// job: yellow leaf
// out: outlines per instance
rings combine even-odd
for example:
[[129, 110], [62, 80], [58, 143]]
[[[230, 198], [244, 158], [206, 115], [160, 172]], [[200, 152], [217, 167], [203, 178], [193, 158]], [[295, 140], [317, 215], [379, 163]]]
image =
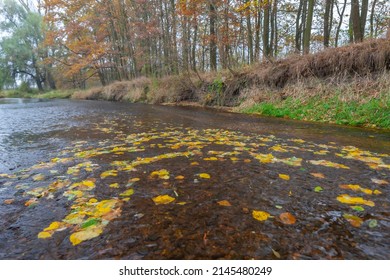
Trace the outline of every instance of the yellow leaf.
[[184, 205], [188, 203], [186, 202], [179, 202], [176, 204], [180, 205]]
[[279, 145], [276, 145], [270, 148], [270, 149], [274, 151], [281, 152], [287, 152], [289, 151], [283, 148]]
[[346, 194], [343, 194], [339, 196], [338, 195], [337, 199], [339, 202], [347, 204], [361, 204], [373, 207], [376, 204], [372, 201], [363, 199], [364, 198], [358, 197], [352, 197]]
[[348, 169], [350, 168], [342, 164], [340, 164], [325, 160], [309, 160], [308, 162], [314, 165], [319, 165], [323, 166], [337, 168]]
[[116, 205], [117, 201], [116, 199], [112, 199], [110, 200], [104, 200], [100, 202], [96, 205], [96, 209], [95, 213], [97, 216], [101, 216], [111, 211], [112, 209]]
[[161, 195], [156, 197], [155, 197], [152, 199], [156, 205], [161, 204], [167, 204], [172, 202], [176, 199], [168, 195]]
[[91, 180], [84, 180], [83, 182], [82, 180], [82, 185], [83, 185], [90, 188], [94, 188], [95, 187], [95, 183]]
[[232, 206], [229, 201], [225, 200], [221, 200], [223, 201], [216, 202], [221, 206], [225, 206], [229, 207]]
[[133, 189], [129, 189], [124, 192], [119, 195], [122, 196], [128, 197], [134, 194], [134, 190]]
[[205, 179], [210, 179], [211, 177], [209, 174], [205, 173], [201, 173], [200, 172], [199, 177]]
[[179, 175], [174, 178], [178, 180], [183, 180], [185, 177], [181, 175]]
[[252, 161], [249, 159], [244, 159], [245, 164], [246, 163], [250, 163]]
[[373, 191], [369, 189], [363, 188], [358, 185], [348, 184], [344, 184], [346, 185], [340, 185], [340, 188], [345, 189], [349, 189], [355, 191], [359, 191], [369, 195], [372, 195], [373, 193]]
[[151, 177], [160, 177], [158, 178], [162, 179], [166, 180], [170, 178], [169, 173], [169, 171], [165, 169], [160, 169], [162, 170], [154, 171], [151, 173]]
[[38, 234], [38, 238], [43, 239], [49, 238], [53, 235], [52, 234], [48, 232], [43, 231]]
[[42, 174], [38, 174], [32, 177], [33, 181], [41, 181], [45, 179], [45, 176]]
[[205, 158], [202, 160], [209, 161], [216, 161], [219, 159], [215, 157], [208, 157], [210, 158]]
[[103, 179], [110, 176], [115, 176], [113, 177], [117, 176], [117, 172], [119, 171], [115, 170], [109, 170], [104, 172], [99, 176]]
[[344, 214], [343, 216], [352, 226], [356, 227], [360, 227], [363, 222], [363, 220], [359, 217], [352, 215], [348, 214]]
[[253, 210], [252, 213], [253, 218], [259, 221], [264, 221], [268, 219], [271, 215], [268, 213], [264, 211], [261, 211]]
[[284, 180], [290, 180], [290, 176], [285, 174], [279, 174], [279, 178], [283, 179]]
[[192, 162], [191, 164], [192, 166], [199, 165], [199, 163], [197, 162]]
[[49, 231], [58, 229], [61, 225], [61, 223], [56, 221], [54, 222], [53, 222], [48, 226], [50, 227], [45, 228], [44, 231]]
[[92, 227], [88, 227], [84, 230], [73, 233], [70, 237], [70, 241], [74, 246], [79, 244], [84, 241], [94, 238], [100, 235], [102, 232], [103, 231], [101, 227], [91, 226]]
[[113, 183], [109, 185], [109, 187], [114, 188], [119, 188], [119, 184], [117, 183]]
[[260, 161], [262, 163], [272, 163], [274, 160], [275, 159], [273, 155], [271, 154], [255, 154], [254, 157]]
[[130, 182], [135, 182], [140, 181], [140, 178], [133, 178], [128, 181]]
[[373, 193], [376, 195], [382, 194], [382, 192], [378, 190], [374, 190]]

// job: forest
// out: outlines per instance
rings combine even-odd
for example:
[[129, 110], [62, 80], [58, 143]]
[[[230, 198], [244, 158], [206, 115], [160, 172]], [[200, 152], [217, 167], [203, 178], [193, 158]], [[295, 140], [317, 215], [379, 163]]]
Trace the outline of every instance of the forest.
[[233, 72], [247, 65], [270, 61], [296, 54], [316, 53], [327, 48], [333, 48], [374, 38], [385, 37], [388, 26], [390, 6], [388, 0], [199, 0], [82, 0], [35, 0], [0, 0], [0, 70], [0, 89], [15, 88], [22, 82], [42, 91], [59, 88], [85, 88], [91, 85], [107, 85], [115, 81], [123, 81], [141, 77], [151, 77], [158, 78], [170, 75], [194, 74], [226, 69]]

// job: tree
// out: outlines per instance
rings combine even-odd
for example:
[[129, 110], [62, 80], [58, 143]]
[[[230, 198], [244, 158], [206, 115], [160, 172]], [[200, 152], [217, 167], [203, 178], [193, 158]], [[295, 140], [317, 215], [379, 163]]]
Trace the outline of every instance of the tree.
[[34, 82], [39, 90], [44, 90], [44, 87], [56, 88], [50, 72], [51, 70], [44, 62], [45, 58], [47, 54], [45, 49], [42, 44], [44, 40], [44, 29], [43, 18], [36, 12], [31, 11], [28, 6], [23, 2], [19, 3], [12, 0], [4, 0], [0, 2], [0, 13], [5, 19], [0, 25], [0, 31], [6, 34], [0, 42], [0, 56], [2, 72], [2, 80], [7, 81], [8, 85], [12, 80], [15, 84], [16, 79], [20, 79]]

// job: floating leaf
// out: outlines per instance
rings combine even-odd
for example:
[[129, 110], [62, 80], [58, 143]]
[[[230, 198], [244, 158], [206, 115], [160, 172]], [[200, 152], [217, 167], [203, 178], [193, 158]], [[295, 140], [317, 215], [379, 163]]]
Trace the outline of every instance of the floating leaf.
[[10, 205], [11, 204], [14, 202], [14, 199], [6, 199], [5, 201], [4, 199], [4, 204]]
[[279, 260], [281, 258], [280, 254], [276, 251], [273, 249], [272, 250], [272, 251], [276, 258], [277, 257]]
[[38, 234], [38, 238], [43, 239], [50, 238], [52, 235], [52, 233], [47, 232], [43, 231]]
[[217, 202], [220, 206], [224, 206], [228, 207], [232, 206], [229, 201], [225, 200], [220, 201]]
[[119, 188], [120, 187], [118, 183], [113, 183], [108, 186], [111, 188]]
[[45, 179], [45, 176], [42, 174], [38, 174], [32, 177], [33, 181], [41, 181]]
[[205, 179], [210, 179], [211, 177], [209, 174], [205, 173], [201, 173], [200, 172], [199, 177]]
[[152, 199], [156, 205], [163, 204], [168, 204], [174, 201], [176, 199], [168, 195], [161, 195], [156, 197], [155, 197]]
[[219, 159], [216, 157], [208, 157], [210, 158], [205, 158], [202, 160], [209, 161], [216, 161]]
[[118, 175], [117, 173], [119, 172], [116, 170], [109, 170], [104, 172], [99, 176], [103, 179], [110, 176], [114, 176], [114, 177]]
[[101, 221], [100, 220], [95, 218], [90, 218], [92, 219], [89, 219], [81, 225], [81, 229], [82, 227], [83, 229], [97, 224]]
[[378, 223], [377, 220], [373, 219], [370, 219], [368, 224], [369, 228], [373, 228], [377, 227]]
[[133, 189], [129, 189], [124, 192], [119, 195], [122, 196], [126, 197], [130, 196], [134, 194], [134, 190]]
[[349, 169], [349, 167], [342, 164], [340, 164], [325, 160], [309, 160], [308, 162], [314, 165], [319, 165], [323, 166], [336, 168]]
[[320, 186], [316, 186], [314, 189], [314, 191], [318, 193], [318, 192], [322, 192], [323, 190], [324, 189]]
[[261, 211], [253, 210], [252, 213], [253, 218], [259, 221], [263, 221], [267, 220], [267, 219], [272, 216], [268, 213], [269, 212]]
[[50, 227], [45, 228], [44, 231], [49, 231], [58, 229], [61, 225], [61, 223], [56, 221], [54, 222], [53, 222], [48, 226]]
[[161, 179], [168, 180], [170, 178], [169, 173], [169, 171], [165, 169], [160, 169], [162, 170], [154, 171], [151, 173], [151, 177], [159, 177]]
[[365, 209], [361, 206], [351, 206], [351, 210], [352, 209], [359, 212], [363, 212]]
[[290, 213], [286, 212], [285, 213], [281, 213], [279, 216], [280, 219], [283, 224], [290, 225], [295, 223], [296, 222], [296, 218]]
[[339, 202], [347, 204], [361, 204], [373, 207], [376, 204], [372, 201], [363, 199], [364, 198], [358, 197], [352, 197], [346, 194], [343, 194], [339, 196], [338, 195], [337, 199]]
[[73, 246], [77, 245], [84, 241], [94, 238], [100, 235], [103, 231], [101, 227], [91, 226], [85, 230], [79, 231], [72, 234], [69, 239]]
[[381, 185], [385, 185], [390, 183], [385, 180], [377, 179], [373, 178], [370, 180], [376, 184]]
[[26, 202], [25, 201], [25, 206], [29, 207], [32, 206], [36, 205], [38, 202], [37, 198], [33, 197], [35, 198], [32, 198]]
[[285, 174], [279, 174], [279, 178], [283, 179], [284, 180], [290, 180], [290, 176]]
[[358, 185], [350, 184], [346, 184], [344, 185], [340, 185], [340, 188], [345, 189], [349, 189], [355, 191], [359, 191], [369, 195], [373, 194], [373, 191], [369, 189], [363, 188]]
[[317, 178], [323, 179], [324, 177], [325, 179], [325, 175], [321, 173], [310, 173], [311, 175]]
[[343, 217], [354, 227], [360, 227], [363, 222], [363, 220], [359, 217], [345, 213], [344, 215], [343, 213]]

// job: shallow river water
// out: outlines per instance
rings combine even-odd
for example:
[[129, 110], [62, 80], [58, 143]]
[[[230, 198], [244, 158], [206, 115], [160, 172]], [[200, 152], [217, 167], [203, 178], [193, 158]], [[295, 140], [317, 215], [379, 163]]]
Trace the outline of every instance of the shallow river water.
[[292, 121], [230, 113], [213, 110], [91, 101], [17, 99], [0, 99], [0, 259], [390, 259], [390, 132]]

